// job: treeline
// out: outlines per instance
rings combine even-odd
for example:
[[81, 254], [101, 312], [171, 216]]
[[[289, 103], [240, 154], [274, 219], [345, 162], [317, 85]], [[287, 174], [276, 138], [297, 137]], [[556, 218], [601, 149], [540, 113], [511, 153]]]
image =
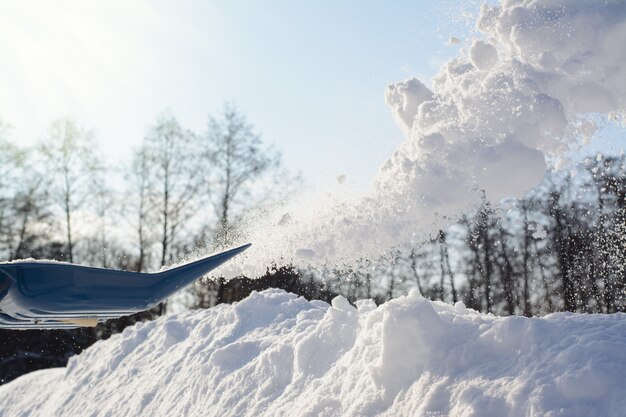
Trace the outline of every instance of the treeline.
[[542, 184], [531, 191], [523, 199], [506, 201], [498, 206], [485, 200], [476, 210], [465, 215], [449, 229], [441, 230], [424, 243], [396, 253], [381, 263], [364, 260], [360, 268], [335, 269], [324, 271], [326, 289], [346, 295], [349, 299], [374, 298], [380, 303], [416, 288], [426, 297], [451, 303], [462, 301], [466, 306], [482, 312], [491, 312], [503, 315], [539, 315], [559, 311], [609, 313], [626, 310], [626, 157], [597, 156], [578, 165], [571, 171], [547, 172]]
[[218, 117], [209, 117], [206, 132], [197, 133], [184, 128], [172, 114], [162, 114], [149, 128], [141, 144], [123, 164], [103, 159], [93, 131], [84, 128], [72, 119], [59, 119], [53, 123], [42, 141], [29, 148], [13, 145], [17, 140], [8, 138], [10, 132], [5, 125], [0, 125], [0, 259], [9, 260], [31, 257], [54, 259], [105, 267], [140, 271], [153, 270], [176, 260], [184, 253], [198, 246], [219, 247], [230, 244], [236, 232], [236, 226], [243, 210], [280, 196], [279, 192], [289, 180], [281, 168], [279, 152], [263, 144], [253, 127], [235, 107], [227, 106]]
[[[300, 270], [290, 267], [274, 267], [265, 277], [281, 276], [290, 278], [279, 286], [309, 297], [316, 292], [310, 289], [315, 286], [317, 294], [342, 294], [354, 303], [357, 299], [373, 299], [379, 304], [417, 288], [425, 297], [450, 303], [461, 301], [471, 309], [503, 315], [540, 315], [560, 311], [603, 313], [626, 311], [626, 157], [597, 156], [573, 167], [571, 171], [547, 172], [543, 182], [521, 199], [513, 199], [495, 205], [483, 198], [480, 206], [463, 216], [448, 229], [440, 231], [422, 243], [398, 251], [378, 260], [364, 259], [356, 265], [315, 270]], [[196, 285], [195, 307], [209, 307], [221, 302], [232, 302], [244, 298], [251, 290], [266, 284], [262, 281], [252, 285], [246, 277], [229, 281], [211, 280]]]

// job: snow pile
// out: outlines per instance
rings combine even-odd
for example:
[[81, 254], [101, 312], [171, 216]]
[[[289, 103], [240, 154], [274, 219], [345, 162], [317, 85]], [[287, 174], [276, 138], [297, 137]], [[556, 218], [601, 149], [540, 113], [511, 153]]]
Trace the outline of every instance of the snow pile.
[[0, 387], [0, 417], [41, 416], [288, 416], [453, 416], [500, 417], [513, 416], [622, 417], [626, 408], [626, 388], [622, 382], [626, 371], [626, 316], [555, 314], [542, 318], [484, 316], [466, 308], [460, 303], [454, 306], [431, 302], [414, 293], [376, 308], [372, 302], [359, 302], [357, 310], [339, 296], [330, 306], [321, 302], [310, 302], [276, 289], [253, 294], [238, 304], [164, 317], [156, 321], [136, 325], [72, 358], [67, 368], [34, 372]]
[[546, 157], [559, 160], [571, 147], [593, 136], [598, 117], [624, 119], [626, 104], [626, 5], [623, 0], [536, 0], [532, 1], [508, 0], [498, 5], [482, 7], [477, 23], [482, 39], [469, 40], [469, 49], [461, 49], [458, 57], [445, 64], [429, 88], [420, 80], [414, 78], [387, 87], [385, 98], [398, 124], [407, 135], [407, 139], [382, 168], [368, 196], [360, 200], [314, 196], [268, 219], [254, 220], [248, 238], [255, 244], [247, 254], [249, 267], [263, 267], [278, 259], [311, 264], [370, 258], [441, 226], [442, 219], [457, 215], [480, 199], [477, 189], [484, 189], [488, 198], [495, 201], [508, 196], [519, 196], [542, 180], [546, 167]]

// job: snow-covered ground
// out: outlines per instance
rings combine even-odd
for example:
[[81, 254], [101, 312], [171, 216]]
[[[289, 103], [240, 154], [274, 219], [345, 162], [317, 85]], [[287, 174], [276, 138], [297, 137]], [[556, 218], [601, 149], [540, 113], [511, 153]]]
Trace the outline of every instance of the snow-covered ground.
[[429, 301], [414, 293], [377, 307], [371, 302], [359, 302], [357, 309], [339, 296], [330, 306], [320, 301], [310, 302], [278, 289], [256, 293], [236, 304], [164, 317], [156, 321], [137, 325], [106, 341], [99, 342], [71, 360], [67, 368], [39, 371], [24, 376], [0, 388], [0, 417], [69, 416], [450, 416], [502, 417], [509, 416], [623, 417], [626, 409], [626, 314], [605, 315], [553, 314], [543, 318], [497, 317], [468, 310], [460, 303], [454, 306]]

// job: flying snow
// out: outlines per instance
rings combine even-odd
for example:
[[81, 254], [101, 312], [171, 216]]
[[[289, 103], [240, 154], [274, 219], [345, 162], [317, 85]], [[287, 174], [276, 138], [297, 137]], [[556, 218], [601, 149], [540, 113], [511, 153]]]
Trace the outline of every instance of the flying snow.
[[[283, 261], [314, 264], [352, 261], [359, 258], [378, 256], [434, 229], [479, 201], [481, 189], [492, 202], [508, 196], [520, 196], [541, 181], [546, 169], [546, 157], [555, 160], [557, 167], [565, 164], [558, 161], [576, 144], [589, 139], [595, 131], [594, 117], [602, 115], [623, 121], [626, 101], [626, 9], [623, 0], [598, 2], [594, 0], [539, 0], [535, 1], [506, 1], [499, 5], [482, 5], [476, 26], [483, 38], [466, 42], [469, 46], [444, 65], [428, 87], [423, 81], [413, 78], [388, 86], [384, 97], [398, 125], [406, 134], [406, 139], [382, 167], [368, 195], [355, 201], [341, 196], [314, 195], [304, 198], [281, 211], [261, 219], [250, 219], [247, 238], [254, 244], [232, 273], [246, 272], [253, 276], [270, 263]], [[280, 221], [288, 213], [289, 223]]]

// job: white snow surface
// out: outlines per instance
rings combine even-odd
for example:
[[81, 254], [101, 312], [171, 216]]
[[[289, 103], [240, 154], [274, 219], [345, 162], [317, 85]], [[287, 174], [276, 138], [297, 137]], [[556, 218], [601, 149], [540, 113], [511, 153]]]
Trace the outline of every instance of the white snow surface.
[[416, 292], [377, 307], [370, 301], [361, 301], [355, 309], [342, 296], [334, 299], [331, 306], [320, 301], [309, 302], [292, 294], [273, 289], [253, 294], [239, 303], [163, 317], [155, 321], [136, 325], [70, 359], [67, 368], [39, 371], [23, 376], [0, 388], [0, 417], [124, 416], [336, 416], [591, 417], [623, 417], [626, 406], [626, 314], [602, 315], [553, 314], [542, 318], [498, 317], [476, 313], [459, 303], [454, 306], [426, 300]]

